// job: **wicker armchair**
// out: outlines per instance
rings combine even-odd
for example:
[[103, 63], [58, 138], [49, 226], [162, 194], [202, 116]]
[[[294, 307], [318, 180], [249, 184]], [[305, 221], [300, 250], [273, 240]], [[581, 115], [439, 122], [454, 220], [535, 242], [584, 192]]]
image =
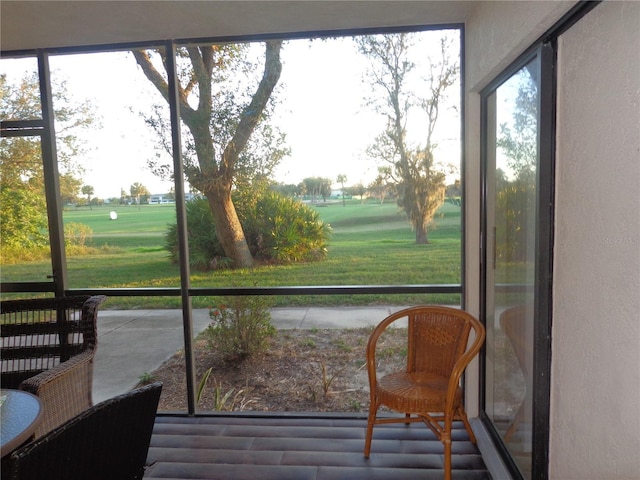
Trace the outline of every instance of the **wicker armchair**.
[[1, 388], [18, 388], [37, 395], [43, 403], [43, 420], [34, 434], [38, 437], [67, 421], [92, 405], [93, 362], [97, 345], [97, 308], [107, 298], [103, 296], [77, 296], [73, 297], [20, 300], [9, 300], [0, 302], [1, 326]]
[[[364, 452], [364, 456], [369, 458], [374, 424], [398, 422], [424, 422], [436, 435], [444, 446], [444, 461], [445, 479], [451, 480], [451, 429], [453, 420], [462, 420], [472, 442], [476, 442], [463, 405], [463, 393], [460, 384], [461, 375], [468, 364], [479, 351], [485, 338], [485, 330], [482, 324], [471, 315], [461, 310], [447, 307], [418, 306], [402, 310], [387, 317], [376, 327], [370, 337], [366, 352], [371, 398]], [[395, 320], [408, 319], [407, 370], [393, 373], [378, 379], [376, 372], [376, 345], [381, 335]], [[405, 413], [405, 417], [393, 417], [377, 418], [377, 411], [383, 405], [394, 411]], [[469, 333], [473, 329], [475, 338], [468, 348]]]
[[11, 454], [6, 467], [9, 471], [9, 479], [16, 480], [64, 479], [69, 480], [117, 480], [139, 479], [143, 477], [145, 464], [162, 387], [162, 383], [154, 383], [107, 400], [89, 409], [35, 441], [22, 447]]

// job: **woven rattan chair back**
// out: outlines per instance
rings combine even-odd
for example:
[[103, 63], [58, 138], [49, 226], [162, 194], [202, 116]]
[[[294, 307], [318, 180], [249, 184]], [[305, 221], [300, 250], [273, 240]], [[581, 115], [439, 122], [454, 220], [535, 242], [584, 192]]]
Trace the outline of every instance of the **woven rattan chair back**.
[[414, 309], [408, 312], [407, 372], [417, 372], [432, 373], [436, 375], [446, 377], [450, 376], [456, 363], [466, 349], [468, 337], [471, 327], [470, 323], [453, 311], [429, 308], [429, 310], [419, 309]]
[[76, 480], [125, 480], [142, 478], [162, 387], [162, 383], [154, 383], [107, 400], [85, 411], [41, 438], [17, 450], [10, 455], [7, 467], [10, 472], [9, 478], [13, 480], [32, 480], [53, 479]]

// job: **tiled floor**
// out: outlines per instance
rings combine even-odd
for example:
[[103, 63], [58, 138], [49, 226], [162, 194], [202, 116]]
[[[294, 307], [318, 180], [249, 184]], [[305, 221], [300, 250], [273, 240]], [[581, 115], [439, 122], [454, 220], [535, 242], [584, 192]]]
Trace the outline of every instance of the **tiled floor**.
[[[443, 447], [428, 428], [421, 424], [401, 425], [379, 425], [375, 427], [371, 454], [368, 460], [362, 456], [366, 419], [335, 415], [323, 416], [288, 415], [264, 417], [254, 415], [238, 416], [186, 417], [158, 416], [148, 456], [149, 466], [144, 477], [150, 479], [314, 480], [417, 480], [443, 479]], [[453, 480], [478, 480], [491, 478], [477, 448], [469, 441], [465, 429], [459, 424], [453, 434]]]

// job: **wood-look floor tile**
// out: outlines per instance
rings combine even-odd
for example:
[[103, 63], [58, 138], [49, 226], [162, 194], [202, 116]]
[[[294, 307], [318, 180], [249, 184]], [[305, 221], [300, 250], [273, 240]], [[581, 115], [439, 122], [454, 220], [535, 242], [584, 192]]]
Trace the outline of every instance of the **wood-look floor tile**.
[[[370, 459], [365, 459], [363, 454], [366, 419], [360, 418], [318, 416], [318, 418], [289, 415], [266, 417], [246, 415], [233, 416], [185, 417], [160, 415], [157, 419], [148, 456], [149, 466], [145, 474], [146, 479], [289, 480], [426, 480], [442, 478], [443, 446], [426, 426], [419, 424], [404, 425], [400, 424], [380, 425], [375, 427]], [[468, 440], [467, 434], [460, 424], [453, 433], [453, 480], [488, 480], [490, 476], [475, 445]]]

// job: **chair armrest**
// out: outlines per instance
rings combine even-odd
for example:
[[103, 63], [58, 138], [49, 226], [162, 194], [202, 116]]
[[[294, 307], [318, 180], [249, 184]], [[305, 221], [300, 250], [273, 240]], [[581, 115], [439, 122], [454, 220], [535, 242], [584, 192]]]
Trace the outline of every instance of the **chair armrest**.
[[89, 350], [74, 357], [69, 360], [26, 380], [21, 383], [19, 388], [38, 396], [41, 401], [43, 410], [43, 418], [34, 435], [39, 437], [67, 421], [88, 408], [92, 406], [92, 391], [94, 350]]
[[446, 407], [446, 411], [449, 415], [453, 413], [454, 406], [455, 392], [459, 385], [462, 375], [469, 364], [479, 352], [485, 340], [486, 335], [484, 327], [477, 319], [472, 318], [471, 323], [475, 337], [472, 343], [465, 352], [458, 360], [454, 366], [449, 380]]

